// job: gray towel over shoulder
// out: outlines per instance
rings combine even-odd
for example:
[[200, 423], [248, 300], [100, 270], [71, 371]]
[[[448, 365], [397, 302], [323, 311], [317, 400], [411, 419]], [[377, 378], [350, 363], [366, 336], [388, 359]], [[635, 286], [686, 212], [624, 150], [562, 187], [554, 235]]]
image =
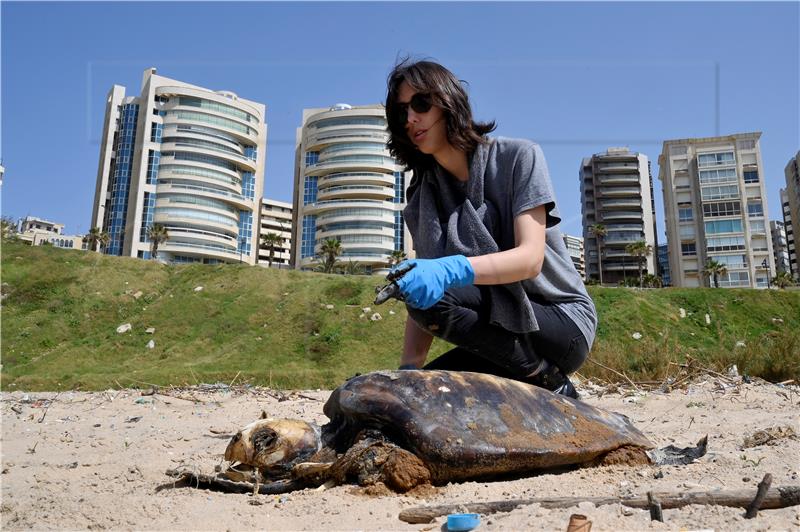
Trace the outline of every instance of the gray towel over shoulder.
[[408, 190], [408, 204], [404, 211], [404, 218], [412, 236], [417, 258], [436, 258], [456, 254], [478, 256], [514, 248], [514, 218], [525, 211], [543, 205], [547, 210], [545, 257], [542, 272], [536, 278], [508, 284], [490, 286], [486, 292], [490, 299], [490, 322], [516, 333], [526, 333], [539, 330], [530, 300], [535, 299], [556, 304], [578, 325], [591, 347], [597, 323], [595, 308], [568, 254], [557, 225], [560, 220], [544, 156], [538, 144], [525, 140], [500, 138], [478, 145], [469, 162], [469, 180], [465, 183], [460, 182], [439, 166], [415, 176]]

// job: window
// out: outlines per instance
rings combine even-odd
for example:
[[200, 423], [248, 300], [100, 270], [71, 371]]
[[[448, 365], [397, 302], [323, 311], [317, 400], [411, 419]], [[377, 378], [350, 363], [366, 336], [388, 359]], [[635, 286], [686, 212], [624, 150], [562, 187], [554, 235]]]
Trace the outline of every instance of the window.
[[705, 231], [707, 234], [728, 233], [738, 233], [742, 232], [742, 219], [734, 219], [732, 220], [718, 220], [705, 222]]
[[708, 258], [717, 262], [723, 265], [729, 270], [738, 269], [742, 269], [747, 268], [747, 261], [745, 255], [710, 255]]
[[679, 221], [683, 222], [686, 221], [693, 221], [693, 212], [691, 207], [679, 207]]
[[685, 146], [671, 146], [670, 149], [670, 154], [673, 155], [682, 155], [687, 153], [687, 147]]
[[738, 185], [725, 185], [721, 186], [717, 186], [701, 187], [701, 197], [703, 201], [726, 199], [733, 199], [739, 197], [739, 190]]
[[703, 213], [704, 217], [735, 216], [741, 215], [741, 205], [739, 201], [733, 202], [708, 203], [703, 205]]
[[686, 243], [681, 243], [681, 252], [682, 256], [696, 256], [696, 242], [688, 242]]
[[766, 233], [766, 228], [764, 220], [750, 220], [750, 227], [751, 233], [759, 233], [761, 234]]
[[719, 287], [745, 287], [750, 285], [749, 277], [749, 272], [745, 271], [734, 271], [718, 277]]
[[749, 139], [747, 140], [742, 140], [738, 141], [737, 145], [738, 149], [743, 150], [751, 150], [755, 148], [755, 140]]
[[759, 178], [758, 171], [756, 170], [752, 170], [750, 171], [744, 171], [744, 182], [747, 183], [755, 183], [759, 182]]
[[734, 165], [735, 163], [734, 153], [731, 151], [726, 152], [698, 154], [698, 166], [701, 167], [727, 166]]
[[700, 170], [699, 175], [700, 184], [713, 184], [735, 182], [738, 180], [735, 168], [725, 168], [723, 169]]
[[736, 251], [745, 250], [744, 236], [735, 236], [733, 237], [719, 237], [707, 238], [706, 243], [707, 251], [711, 252]]
[[679, 227], [679, 235], [681, 239], [695, 238], [695, 231], [693, 225], [683, 225]]
[[763, 205], [761, 200], [751, 200], [747, 202], [748, 214], [749, 218], [758, 217], [764, 217], [763, 209]]

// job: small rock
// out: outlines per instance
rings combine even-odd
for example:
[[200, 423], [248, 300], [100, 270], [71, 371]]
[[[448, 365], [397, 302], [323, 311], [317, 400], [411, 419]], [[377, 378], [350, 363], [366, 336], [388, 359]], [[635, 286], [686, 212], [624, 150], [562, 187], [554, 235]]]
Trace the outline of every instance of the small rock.
[[155, 345], [155, 344], [154, 340], [150, 340], [147, 344], [147, 348], [150, 349], [154, 349]]
[[327, 310], [332, 310], [334, 309], [334, 305], [330, 304], [325, 305], [325, 307]]
[[621, 508], [621, 512], [623, 516], [629, 516], [633, 515], [635, 510], [633, 508], [626, 506], [622, 506]]
[[750, 477], [744, 477], [743, 476], [742, 481], [747, 483], [752, 481]]
[[633, 339], [638, 340], [642, 339], [642, 335], [639, 331], [635, 332], [631, 335]]
[[142, 416], [134, 416], [126, 418], [125, 423], [135, 423], [141, 420], [142, 418]]
[[120, 334], [127, 332], [131, 330], [132, 326], [130, 323], [126, 323], [121, 325], [117, 327], [116, 331], [119, 335]]
[[712, 324], [711, 323], [710, 315], [709, 314], [705, 314], [705, 323], [708, 325]]
[[148, 334], [154, 334], [156, 329], [154, 327], [150, 327], [145, 330], [145, 332]]
[[361, 313], [359, 316], [359, 319], [363, 319], [365, 317], [365, 313]]
[[735, 347], [739, 348], [743, 348], [747, 346], [746, 345], [745, 342], [740, 340], [736, 342]]
[[738, 365], [734, 364], [728, 368], [727, 371], [727, 375], [732, 378], [737, 378], [740, 376], [738, 370], [737, 366]]
[[390, 315], [394, 315], [396, 314], [395, 311], [391, 310], [389, 312]]
[[772, 323], [777, 324], [783, 324], [784, 322], [784, 320], [780, 318], [772, 318]]
[[138, 291], [133, 294], [132, 295], [133, 298], [137, 300], [141, 298], [143, 296], [143, 292], [142, 291]]
[[686, 310], [683, 308], [679, 308], [680, 319], [681, 318], [685, 318], [686, 316]]
[[194, 288], [194, 292], [199, 292], [203, 290], [203, 286], [198, 286]]
[[370, 320], [375, 321], [381, 320], [382, 318], [382, 316], [378, 313], [376, 312], [370, 316]]
[[664, 478], [664, 474], [662, 470], [658, 470], [653, 476], [654, 479], [659, 479]]
[[362, 310], [363, 313], [366, 314], [371, 312], [371, 307], [363, 307]]

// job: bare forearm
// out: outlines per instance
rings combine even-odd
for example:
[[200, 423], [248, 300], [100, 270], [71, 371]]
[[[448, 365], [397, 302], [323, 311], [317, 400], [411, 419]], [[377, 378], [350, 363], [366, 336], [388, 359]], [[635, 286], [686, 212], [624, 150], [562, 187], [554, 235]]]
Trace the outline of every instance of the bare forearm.
[[540, 273], [542, 262], [536, 260], [534, 252], [526, 247], [519, 247], [509, 250], [486, 255], [468, 258], [475, 272], [474, 285], [487, 285], [506, 284], [536, 277]]
[[403, 350], [401, 361], [401, 365], [406, 365], [410, 364], [418, 368], [424, 365], [429, 350], [433, 340], [433, 336], [422, 329], [409, 317], [406, 321]]

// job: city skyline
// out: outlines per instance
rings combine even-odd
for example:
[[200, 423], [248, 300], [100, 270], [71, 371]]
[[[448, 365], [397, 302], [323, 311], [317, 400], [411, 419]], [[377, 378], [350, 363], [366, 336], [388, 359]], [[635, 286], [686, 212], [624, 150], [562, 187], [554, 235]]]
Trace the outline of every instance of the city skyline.
[[[468, 82], [477, 120], [497, 119], [499, 135], [529, 138], [542, 144], [560, 206], [563, 232], [581, 236], [579, 173], [582, 159], [620, 145], [648, 156], [658, 176], [657, 158], [664, 140], [761, 131], [769, 220], [781, 220], [779, 190], [783, 185], [783, 168], [800, 146], [798, 124], [798, 37], [794, 23], [800, 10], [797, 3], [623, 4], [543, 3], [508, 4], [458, 3], [427, 4], [424, 14], [404, 3], [362, 4], [355, 3], [305, 4], [250, 3], [221, 6], [213, 3], [57, 4], [2, 3], [3, 164], [6, 169], [2, 191], [2, 215], [17, 218], [33, 215], [65, 224], [67, 233], [85, 233], [89, 228], [106, 93], [115, 83], [137, 93], [143, 69], [155, 66], [162, 75], [215, 90], [228, 90], [266, 105], [268, 134], [264, 197], [291, 203], [296, 129], [302, 124], [302, 110], [342, 103], [365, 105], [383, 102], [386, 76], [399, 55], [435, 58]], [[654, 182], [659, 241], [664, 237], [664, 222], [660, 183]], [[119, 39], [120, 26], [106, 21], [126, 21], [122, 28], [137, 28], [136, 38]], [[264, 31], [239, 32], [233, 24], [243, 18]], [[149, 23], [153, 7], [158, 6], [158, 26]], [[197, 39], [209, 33], [218, 39]]]

